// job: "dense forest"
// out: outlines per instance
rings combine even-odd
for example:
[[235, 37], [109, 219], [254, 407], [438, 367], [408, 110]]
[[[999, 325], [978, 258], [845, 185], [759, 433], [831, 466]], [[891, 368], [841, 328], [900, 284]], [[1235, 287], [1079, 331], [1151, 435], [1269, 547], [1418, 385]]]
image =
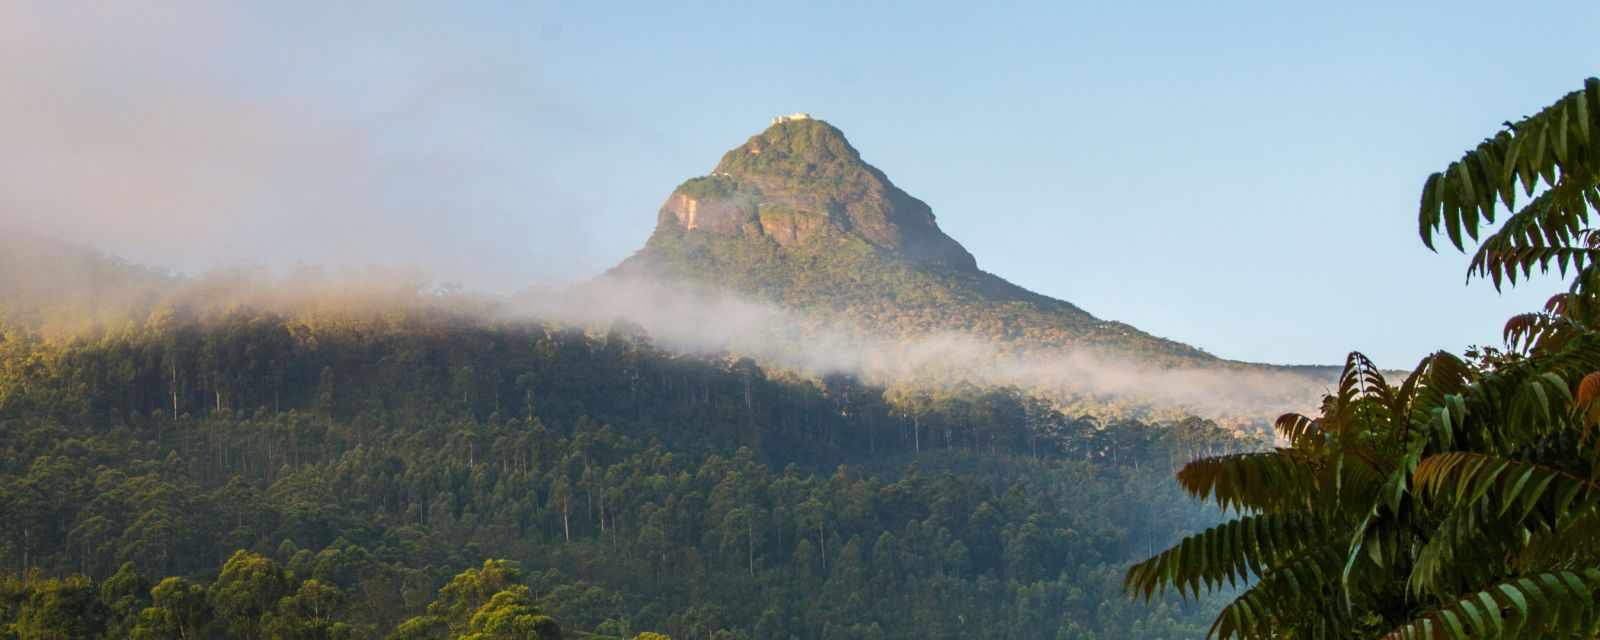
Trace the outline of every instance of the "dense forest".
[[1128, 562], [1216, 521], [1216, 510], [1187, 503], [1168, 473], [1192, 457], [1256, 447], [1207, 421], [1152, 425], [1068, 416], [1013, 389], [877, 389], [842, 374], [815, 377], [766, 370], [747, 359], [665, 353], [627, 322], [593, 333], [528, 322], [492, 322], [457, 312], [446, 301], [381, 309], [296, 312], [162, 305], [128, 319], [61, 336], [15, 320], [0, 339], [0, 589], [0, 638], [368, 638], [653, 637], [649, 631], [681, 638], [1187, 638], [1201, 634], [1212, 609], [1172, 598], [1151, 609], [1120, 596], [1120, 578]]

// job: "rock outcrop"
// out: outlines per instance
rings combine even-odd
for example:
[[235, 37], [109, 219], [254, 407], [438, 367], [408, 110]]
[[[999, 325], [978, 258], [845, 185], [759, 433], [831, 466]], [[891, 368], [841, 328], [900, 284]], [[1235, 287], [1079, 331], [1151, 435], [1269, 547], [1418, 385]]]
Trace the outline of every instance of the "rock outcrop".
[[892, 257], [962, 270], [976, 270], [975, 260], [965, 248], [938, 228], [931, 207], [895, 186], [882, 171], [864, 162], [839, 129], [821, 120], [795, 116], [779, 117], [771, 127], [724, 155], [710, 175], [689, 180], [672, 193], [662, 207], [658, 224], [696, 233], [761, 236], [785, 248], [831, 232], [856, 236]]

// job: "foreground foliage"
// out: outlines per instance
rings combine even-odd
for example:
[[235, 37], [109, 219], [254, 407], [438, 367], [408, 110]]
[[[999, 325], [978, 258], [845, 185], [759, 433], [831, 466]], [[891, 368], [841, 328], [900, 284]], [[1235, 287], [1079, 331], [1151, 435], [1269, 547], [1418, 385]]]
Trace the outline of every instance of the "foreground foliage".
[[[1600, 412], [1600, 242], [1588, 218], [1600, 205], [1600, 80], [1589, 79], [1583, 89], [1501, 131], [1425, 182], [1419, 223], [1424, 243], [1442, 231], [1458, 249], [1503, 207], [1515, 212], [1479, 244], [1468, 274], [1512, 284], [1540, 269], [1570, 277], [1570, 289], [1552, 298], [1544, 311], [1514, 318], [1506, 325], [1507, 350], [1472, 350], [1466, 359], [1442, 352], [1427, 357], [1402, 381], [1389, 381], [1361, 354], [1351, 354], [1336, 391], [1326, 398], [1317, 417], [1286, 415], [1276, 425], [1289, 446], [1268, 452], [1206, 458], [1186, 466], [1177, 476], [1189, 493], [1238, 512], [1239, 518], [1186, 539], [1127, 571], [1125, 589], [1147, 598], [1167, 590], [1192, 594], [1238, 584], [1250, 585], [1216, 617], [1210, 635], [1222, 638], [1595, 638], [1600, 625]], [[1519, 186], [1532, 201], [1516, 210]]]

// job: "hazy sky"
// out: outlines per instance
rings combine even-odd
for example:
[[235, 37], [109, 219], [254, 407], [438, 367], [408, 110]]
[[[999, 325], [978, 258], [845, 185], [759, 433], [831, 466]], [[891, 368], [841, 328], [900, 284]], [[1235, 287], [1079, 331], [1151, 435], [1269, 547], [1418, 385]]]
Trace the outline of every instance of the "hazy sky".
[[1532, 112], [1600, 71], [1600, 3], [1133, 3], [768, 5], [663, 3], [375, 3], [331, 9], [316, 3], [166, 3], [111, 3], [90, 10], [61, 3], [0, 0], [0, 217], [187, 272], [222, 262], [280, 264], [376, 261], [423, 268], [472, 287], [502, 290], [588, 278], [642, 244], [667, 193], [783, 113], [805, 110], [842, 128], [868, 160], [933, 207], [943, 228], [975, 253], [981, 267], [1040, 292], [1227, 357], [1271, 362], [1332, 363], [1359, 348], [1386, 366], [1407, 367], [1427, 351], [1495, 341], [1507, 315], [1538, 305], [1557, 285], [1549, 281], [1499, 297], [1487, 284], [1463, 285], [1464, 255], [1426, 252], [1415, 234], [1415, 205], [1422, 180], [1507, 120]]

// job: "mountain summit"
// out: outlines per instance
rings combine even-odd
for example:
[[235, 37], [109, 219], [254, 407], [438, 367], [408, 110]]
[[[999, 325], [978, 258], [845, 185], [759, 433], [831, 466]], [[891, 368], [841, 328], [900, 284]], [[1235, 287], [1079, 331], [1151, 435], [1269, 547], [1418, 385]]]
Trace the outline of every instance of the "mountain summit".
[[832, 233], [853, 235], [892, 256], [964, 270], [976, 270], [974, 257], [937, 227], [931, 207], [895, 186], [882, 171], [866, 163], [838, 128], [803, 114], [776, 117], [772, 126], [724, 155], [710, 175], [685, 181], [663, 205], [660, 224], [720, 235], [766, 237], [782, 248]]
[[953, 331], [994, 339], [1021, 348], [1101, 348], [1148, 355], [1155, 360], [1186, 363], [1215, 362], [1215, 358], [1193, 347], [1151, 336], [1125, 324], [1101, 320], [1067, 302], [1036, 294], [979, 269], [973, 255], [939, 228], [929, 205], [898, 188], [881, 170], [866, 163], [840, 130], [827, 122], [800, 113], [774, 118], [771, 126], [723, 155], [709, 175], [689, 179], [676, 188], [659, 210], [656, 229], [643, 248], [607, 274], [683, 280], [752, 296], [832, 321], [843, 321], [870, 332], [895, 335]]

